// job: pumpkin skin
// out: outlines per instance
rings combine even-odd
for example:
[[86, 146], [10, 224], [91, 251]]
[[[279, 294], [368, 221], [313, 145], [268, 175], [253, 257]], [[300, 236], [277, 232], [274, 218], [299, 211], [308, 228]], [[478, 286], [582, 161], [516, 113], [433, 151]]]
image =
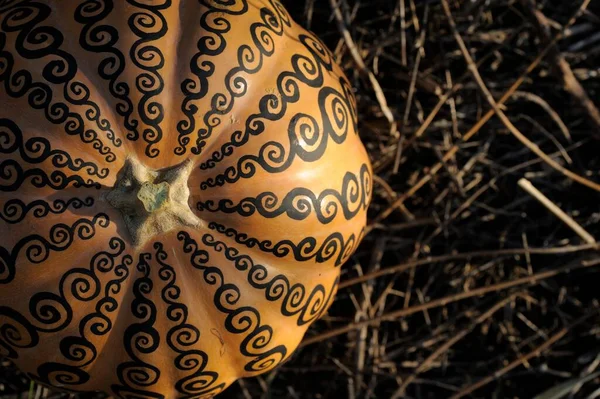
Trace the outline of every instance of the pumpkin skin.
[[[324, 44], [292, 20], [282, 5], [274, 0], [135, 0], [33, 1], [3, 0], [0, 5], [0, 355], [8, 358], [40, 383], [72, 391], [104, 391], [118, 398], [213, 397], [239, 378], [258, 375], [276, 367], [292, 355], [310, 324], [326, 312], [336, 293], [340, 269], [362, 240], [371, 193], [371, 165], [356, 130], [356, 107], [350, 84]], [[132, 158], [155, 173], [190, 164], [186, 195], [165, 201], [180, 200], [201, 223], [171, 227], [136, 243], [124, 210], [113, 207], [108, 194], [121, 186], [123, 170]], [[162, 206], [163, 199], [144, 206], [151, 210]]]

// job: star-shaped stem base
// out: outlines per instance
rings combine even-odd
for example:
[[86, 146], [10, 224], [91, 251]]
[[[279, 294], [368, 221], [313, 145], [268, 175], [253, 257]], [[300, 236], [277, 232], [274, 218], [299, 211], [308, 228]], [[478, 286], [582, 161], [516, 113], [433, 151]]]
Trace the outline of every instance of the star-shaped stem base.
[[190, 192], [188, 186], [188, 179], [193, 168], [192, 161], [186, 161], [176, 166], [159, 170], [153, 170], [148, 168], [135, 158], [129, 157], [117, 176], [117, 180], [112, 190], [105, 195], [105, 200], [122, 213], [133, 244], [137, 247], [141, 246], [153, 237], [182, 226], [200, 227], [203, 223], [191, 210], [188, 203]]

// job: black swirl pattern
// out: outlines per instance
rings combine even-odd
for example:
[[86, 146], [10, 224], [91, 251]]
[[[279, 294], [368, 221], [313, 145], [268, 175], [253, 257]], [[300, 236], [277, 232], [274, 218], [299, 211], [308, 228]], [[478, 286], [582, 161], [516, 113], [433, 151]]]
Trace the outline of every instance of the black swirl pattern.
[[179, 380], [175, 387], [183, 399], [217, 394], [224, 389], [224, 383], [216, 384], [219, 374], [215, 372], [206, 370], [208, 355], [203, 351], [193, 348], [200, 340], [200, 330], [188, 322], [188, 307], [178, 301], [182, 290], [176, 283], [176, 270], [167, 263], [167, 254], [163, 248], [163, 244], [158, 242], [154, 244], [156, 260], [160, 265], [159, 278], [167, 283], [161, 293], [161, 297], [168, 306], [167, 311], [167, 318], [178, 324], [167, 332], [166, 341], [169, 347], [178, 354], [175, 360], [175, 367], [188, 375]]
[[[279, 173], [288, 169], [297, 156], [304, 162], [314, 162], [320, 160], [327, 149], [329, 139], [339, 145], [345, 141], [348, 132], [351, 128], [356, 132], [356, 127], [352, 128], [353, 120], [350, 103], [344, 94], [330, 87], [320, 89], [318, 102], [321, 115], [321, 124], [311, 115], [300, 113], [292, 117], [288, 129], [289, 150], [279, 141], [269, 141], [262, 146], [257, 155], [252, 154], [242, 155], [237, 162], [237, 166], [230, 166], [222, 173], [201, 183], [200, 187], [203, 191], [210, 187], [222, 186], [227, 183], [234, 183], [243, 178], [247, 179], [255, 176], [257, 166], [270, 173]], [[208, 169], [216, 165], [216, 161], [212, 159], [201, 165], [201, 169]]]
[[87, 240], [93, 238], [96, 232], [96, 227], [105, 228], [109, 226], [109, 219], [106, 214], [100, 213], [91, 220], [83, 218], [78, 220], [71, 226], [62, 223], [54, 225], [50, 230], [48, 239], [36, 234], [32, 234], [20, 239], [10, 251], [6, 248], [0, 245], [0, 284], [6, 284], [11, 282], [14, 278], [16, 270], [15, 266], [17, 259], [22, 252], [24, 252], [26, 260], [34, 264], [41, 264], [48, 258], [51, 252], [56, 251], [64, 251], [73, 243], [74, 239]]
[[293, 70], [280, 73], [277, 79], [277, 90], [264, 96], [259, 101], [259, 112], [250, 116], [246, 122], [244, 130], [235, 131], [232, 135], [230, 141], [222, 145], [220, 150], [214, 152], [209, 160], [202, 163], [200, 168], [204, 170], [214, 168], [216, 164], [228, 156], [232, 155], [235, 148], [240, 147], [247, 143], [250, 137], [260, 135], [266, 128], [266, 122], [280, 120], [286, 115], [288, 104], [298, 102], [300, 98], [300, 83], [316, 89], [323, 85], [325, 71], [332, 71], [333, 66], [331, 54], [319, 40], [311, 35], [299, 35], [299, 39], [311, 56], [309, 57], [303, 54], [295, 54], [291, 59]]
[[[132, 262], [130, 255], [123, 258], [123, 263], [115, 268], [115, 259], [125, 251], [125, 244], [123, 240], [113, 237], [108, 244], [110, 251], [100, 251], [92, 257], [89, 268], [72, 268], [61, 277], [58, 296], [50, 292], [37, 293], [31, 300], [30, 307], [40, 313], [43, 305], [47, 309], [55, 303], [54, 309], [63, 309], [70, 319], [73, 313], [73, 308], [83, 302], [93, 302], [102, 293], [101, 288], [100, 275], [105, 275], [114, 271], [117, 278], [108, 282], [104, 288], [105, 296], [98, 301], [95, 307], [95, 312], [82, 318], [79, 324], [79, 335], [64, 337], [60, 342], [59, 346], [63, 361], [43, 362], [38, 368], [38, 375], [34, 378], [40, 382], [52, 385], [61, 384], [67, 386], [72, 390], [77, 390], [76, 386], [83, 384], [89, 380], [90, 376], [85, 368], [90, 365], [97, 359], [98, 350], [93, 343], [93, 339], [106, 334], [112, 329], [112, 323], [108, 314], [117, 311], [118, 303], [113, 296], [119, 293], [121, 284], [127, 277], [129, 272], [127, 268]], [[60, 326], [54, 328], [62, 328], [67, 325], [54, 322]], [[39, 330], [47, 330], [46, 325], [44, 328]]]
[[226, 236], [234, 239], [238, 244], [242, 244], [249, 248], [257, 248], [264, 252], [269, 253], [279, 258], [283, 258], [291, 254], [295, 260], [301, 262], [313, 260], [319, 263], [325, 263], [333, 259], [335, 266], [339, 266], [345, 262], [354, 252], [358, 243], [361, 241], [365, 231], [363, 227], [358, 237], [351, 233], [346, 240], [341, 232], [334, 232], [328, 235], [321, 243], [315, 237], [305, 237], [297, 244], [289, 240], [282, 240], [275, 243], [269, 240], [260, 240], [249, 236], [236, 230], [214, 222], [210, 222], [208, 227]]
[[158, 382], [161, 372], [158, 367], [141, 359], [140, 355], [149, 355], [158, 349], [160, 342], [160, 335], [154, 326], [157, 318], [156, 304], [148, 296], [153, 290], [153, 282], [150, 276], [151, 268], [149, 262], [152, 254], [146, 253], [139, 254], [139, 259], [136, 267], [141, 276], [135, 280], [132, 291], [134, 296], [131, 306], [131, 316], [138, 319], [137, 323], [132, 323], [124, 332], [125, 351], [131, 360], [118, 365], [117, 370], [119, 384], [114, 384], [111, 388], [117, 396], [125, 398], [164, 398], [164, 395], [153, 392], [152, 387]]
[[204, 5], [210, 8], [200, 17], [200, 26], [205, 34], [197, 42], [198, 52], [193, 56], [190, 62], [190, 69], [195, 78], [186, 78], [181, 85], [181, 89], [185, 96], [181, 109], [186, 118], [178, 123], [177, 128], [179, 135], [178, 139], [179, 145], [173, 152], [178, 155], [183, 155], [187, 150], [187, 146], [190, 142], [190, 136], [196, 129], [196, 116], [198, 109], [194, 102], [203, 98], [207, 95], [209, 88], [209, 79], [215, 72], [215, 64], [207, 57], [214, 57], [222, 53], [227, 45], [225, 36], [231, 29], [231, 24], [228, 19], [223, 17], [224, 14], [231, 16], [242, 15], [248, 11], [248, 5], [246, 0], [239, 1], [202, 1]]
[[299, 187], [292, 189], [281, 201], [274, 192], [264, 192], [255, 197], [246, 197], [236, 204], [228, 199], [222, 199], [216, 204], [211, 200], [197, 202], [197, 209], [201, 211], [235, 213], [247, 217], [257, 213], [266, 218], [274, 218], [284, 214], [295, 220], [303, 220], [314, 214], [318, 219], [320, 223], [327, 224], [333, 221], [338, 215], [338, 211], [341, 207], [345, 219], [350, 220], [356, 216], [359, 211], [365, 211], [370, 197], [371, 177], [368, 166], [363, 164], [358, 176], [350, 172], [346, 173], [343, 180], [341, 193], [331, 189], [327, 189], [317, 195], [307, 188]]
[[216, 93], [211, 100], [211, 110], [204, 115], [204, 127], [198, 130], [198, 136], [196, 142], [196, 146], [192, 149], [192, 153], [199, 154], [206, 144], [206, 140], [210, 138], [215, 127], [221, 124], [221, 116], [228, 114], [233, 108], [235, 99], [243, 96], [247, 93], [248, 83], [243, 76], [255, 74], [263, 68], [264, 57], [270, 57], [275, 51], [275, 39], [273, 35], [281, 37], [284, 33], [284, 25], [289, 26], [289, 20], [283, 17], [271, 0], [270, 4], [272, 8], [264, 7], [260, 10], [261, 21], [250, 25], [250, 36], [254, 46], [243, 44], [238, 48], [237, 57], [238, 66], [230, 70], [225, 77], [225, 86], [228, 93]]
[[281, 300], [281, 314], [288, 317], [298, 315], [297, 325], [301, 326], [310, 323], [320, 316], [327, 308], [333, 297], [333, 293], [338, 283], [338, 277], [331, 288], [327, 289], [319, 283], [307, 295], [306, 287], [299, 283], [291, 284], [288, 278], [281, 273], [269, 279], [268, 269], [264, 266], [255, 263], [249, 255], [241, 254], [238, 249], [228, 246], [224, 242], [216, 240], [213, 236], [208, 235], [202, 240], [206, 245], [212, 248], [217, 252], [223, 252], [227, 259], [234, 262], [235, 268], [240, 271], [248, 271], [247, 281], [254, 288], [265, 291], [265, 298], [270, 301], [276, 301]]
[[[225, 329], [232, 334], [246, 334], [239, 348], [241, 354], [252, 359], [243, 368], [249, 372], [262, 372], [274, 368], [286, 357], [287, 351], [286, 346], [278, 345], [270, 349], [266, 349], [271, 343], [273, 335], [272, 327], [261, 323], [260, 311], [250, 306], [237, 306], [242, 294], [238, 286], [225, 282], [222, 271], [217, 266], [208, 266], [209, 254], [206, 250], [200, 249], [198, 243], [186, 232], [182, 231], [178, 235], [178, 239], [183, 242], [183, 252], [190, 254], [191, 265], [201, 271], [205, 283], [216, 287], [213, 303], [218, 310], [227, 315], [225, 322]], [[209, 245], [213, 243], [214, 239], [210, 234], [205, 234], [202, 238], [203, 245]], [[223, 245], [215, 243], [213, 249]]]
[[140, 9], [140, 11], [133, 13], [129, 19], [128, 24], [131, 30], [139, 39], [131, 47], [129, 56], [135, 66], [144, 71], [136, 77], [136, 89], [142, 93], [137, 109], [141, 120], [145, 126], [142, 132], [142, 137], [147, 144], [145, 151], [146, 156], [153, 158], [157, 157], [160, 151], [152, 146], [161, 141], [163, 133], [160, 125], [164, 118], [164, 106], [154, 98], [159, 96], [164, 88], [164, 81], [159, 72], [164, 66], [165, 62], [164, 56], [159, 48], [151, 43], [160, 39], [167, 33], [167, 22], [161, 12], [171, 6], [171, 0], [155, 1], [151, 3], [133, 0], [127, 0], [127, 3]]
[[119, 78], [125, 69], [125, 56], [116, 46], [119, 39], [119, 34], [116, 28], [107, 24], [99, 24], [113, 12], [114, 5], [112, 0], [87, 0], [80, 4], [75, 11], [75, 20], [83, 26], [79, 39], [80, 46], [87, 51], [95, 53], [108, 53], [107, 57], [102, 60], [97, 69], [98, 75], [109, 82], [109, 93], [117, 100], [116, 111], [123, 119], [123, 124], [127, 131], [126, 138], [135, 142], [140, 136], [138, 129], [139, 121], [133, 117], [134, 105], [129, 95], [130, 87], [127, 82], [120, 81]]
[[87, 107], [85, 115], [89, 121], [93, 121], [102, 131], [106, 132], [106, 135], [114, 147], [120, 147], [122, 144], [122, 140], [116, 137], [115, 133], [112, 129], [109, 121], [101, 116], [101, 112], [99, 106], [94, 101], [90, 100], [91, 94], [90, 89], [83, 83], [79, 81], [72, 81], [65, 85], [63, 93], [64, 97], [72, 104]]
[[0, 219], [10, 224], [16, 224], [20, 222], [26, 217], [29, 212], [32, 212], [33, 216], [37, 218], [43, 218], [49, 214], [61, 214], [68, 210], [70, 207], [74, 209], [80, 209], [84, 207], [90, 207], [94, 205], [94, 200], [91, 196], [84, 199], [74, 197], [67, 200], [57, 199], [51, 202], [43, 200], [35, 200], [29, 203], [26, 203], [19, 199], [12, 199], [7, 201], [4, 205], [3, 211], [0, 214]]
[[[25, 348], [34, 347], [39, 341], [39, 332], [57, 332], [67, 327], [73, 319], [73, 310], [68, 298], [78, 301], [90, 301], [98, 295], [99, 281], [88, 268], [71, 268], [64, 274], [59, 285], [59, 293], [47, 292], [38, 292], [33, 295], [29, 303], [30, 315], [34, 318], [31, 322], [13, 309], [0, 305], [0, 354], [16, 359], [18, 355], [14, 348]], [[14, 273], [10, 275], [11, 265], [14, 272], [14, 263], [21, 249], [25, 248], [26, 257], [30, 262], [38, 264], [44, 261], [49, 255], [50, 251], [61, 251], [69, 247], [75, 238], [85, 240], [93, 238], [96, 232], [95, 225], [106, 227], [109, 221], [105, 214], [99, 214], [91, 221], [84, 219], [77, 221], [70, 228], [65, 225], [55, 225], [50, 233], [50, 241], [38, 236], [30, 236], [18, 243], [13, 249], [12, 253], [7, 255], [5, 248], [0, 247], [3, 265], [8, 265], [9, 277], [13, 277]], [[56, 362], [47, 362], [40, 365], [36, 373], [30, 376], [37, 381], [51, 385], [71, 386], [80, 385], [88, 381], [90, 376], [80, 368], [90, 363], [84, 358], [97, 355], [93, 345], [70, 344], [68, 340], [61, 342], [61, 352], [68, 360], [80, 364], [74, 365]], [[107, 266], [105, 255], [117, 255], [102, 252], [94, 256], [92, 263], [100, 269]], [[120, 249], [119, 254], [124, 246], [117, 248], [114, 241], [109, 245], [114, 249]], [[3, 279], [0, 283], [7, 283], [9, 279]]]
[[100, 117], [99, 110], [89, 99], [89, 90], [80, 82], [72, 82], [78, 69], [74, 56], [61, 49], [65, 37], [58, 29], [41, 24], [50, 16], [51, 8], [43, 3], [21, 2], [6, 12], [0, 22], [0, 79], [8, 95], [17, 98], [27, 95], [28, 104], [34, 109], [44, 110], [45, 117], [51, 124], [64, 124], [65, 132], [70, 135], [78, 135], [84, 143], [91, 143], [93, 148], [103, 155], [108, 163], [116, 159], [115, 153], [98, 138], [98, 133], [92, 129], [87, 129], [83, 117], [79, 114], [71, 111], [65, 102], [52, 102], [53, 93], [50, 85], [44, 82], [34, 82], [31, 72], [25, 70], [13, 71], [15, 55], [5, 50], [8, 33], [18, 33], [14, 45], [17, 55], [26, 59], [39, 60], [48, 56], [52, 56], [50, 61], [42, 68], [42, 76], [46, 82], [57, 85], [62, 83], [65, 88], [63, 94], [66, 99], [76, 105], [88, 105], [86, 116], [100, 125], [106, 131], [113, 145], [117, 145], [114, 135], [106, 121]]
[[38, 345], [39, 341], [39, 335], [28, 319], [18, 312], [11, 308], [6, 306], [0, 306], [0, 357], [6, 357], [12, 359], [18, 359], [19, 355], [16, 349], [32, 348]]
[[0, 153], [6, 154], [10, 154], [18, 151], [20, 158], [29, 163], [36, 164], [41, 163], [47, 159], [51, 159], [52, 165], [57, 168], [67, 168], [73, 171], [79, 171], [83, 170], [90, 175], [103, 179], [107, 177], [109, 173], [109, 168], [99, 168], [98, 165], [92, 162], [86, 162], [79, 158], [73, 159], [68, 152], [51, 148], [50, 141], [42, 137], [33, 137], [24, 142], [22, 131], [14, 121], [4, 118], [0, 118]]
[[24, 170], [19, 162], [11, 159], [0, 163], [0, 191], [5, 192], [10, 192], [17, 191], [26, 181], [30, 179], [30, 184], [37, 188], [49, 187], [55, 190], [62, 190], [70, 186], [77, 188], [88, 188], [101, 189], [101, 184], [90, 179], [84, 179], [78, 175], [68, 176], [64, 173], [56, 170], [48, 175], [43, 169], [35, 168]]

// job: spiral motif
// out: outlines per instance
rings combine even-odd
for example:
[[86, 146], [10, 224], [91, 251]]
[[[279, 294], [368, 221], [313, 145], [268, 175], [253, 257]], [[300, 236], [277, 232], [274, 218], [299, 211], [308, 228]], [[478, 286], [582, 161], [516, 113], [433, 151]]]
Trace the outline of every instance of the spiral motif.
[[316, 215], [320, 223], [327, 224], [334, 220], [340, 210], [346, 220], [350, 220], [356, 216], [358, 212], [366, 210], [370, 198], [371, 176], [367, 165], [363, 164], [358, 175], [348, 172], [344, 176], [341, 193], [329, 188], [318, 195], [306, 188], [293, 188], [281, 201], [274, 192], [264, 192], [255, 197], [248, 197], [235, 204], [230, 199], [222, 199], [216, 204], [211, 200], [197, 202], [197, 207], [199, 211], [234, 213], [247, 217], [257, 213], [266, 218], [274, 218], [284, 214], [294, 220], [303, 220], [312, 215]]
[[167, 332], [167, 343], [172, 350], [179, 354], [176, 358], [174, 366], [178, 369], [186, 372], [186, 376], [178, 381], [176, 388], [184, 397], [201, 396], [210, 393], [218, 393], [224, 388], [223, 384], [216, 384], [219, 376], [217, 372], [206, 370], [208, 356], [204, 351], [193, 349], [200, 340], [200, 331], [188, 322], [188, 310], [186, 306], [178, 302], [182, 290], [176, 284], [176, 273], [174, 268], [167, 263], [167, 254], [164, 250], [162, 244], [157, 242], [154, 246], [156, 259], [160, 266], [159, 275], [161, 279], [167, 283], [163, 289], [161, 295], [164, 302], [168, 304], [167, 314], [170, 320], [179, 323]]
[[[261, 324], [261, 318], [258, 310], [250, 306], [238, 306], [242, 294], [237, 286], [225, 282], [223, 274], [219, 268], [205, 265], [210, 259], [205, 262], [196, 262], [199, 258], [194, 255], [199, 249], [198, 243], [186, 232], [179, 232], [178, 239], [183, 242], [183, 251], [190, 254], [190, 261], [193, 267], [203, 272], [203, 278], [206, 283], [216, 287], [213, 303], [218, 310], [227, 315], [225, 322], [225, 329], [229, 332], [235, 334], [247, 334], [240, 345], [240, 352], [251, 359], [245, 366], [245, 370], [255, 371], [254, 366], [266, 352], [266, 348], [271, 345], [273, 331], [270, 326]], [[278, 345], [267, 350], [278, 354], [277, 359], [267, 365], [269, 369], [278, 365], [287, 355], [286, 346]], [[210, 245], [217, 251], [227, 250], [225, 244], [214, 239], [213, 235], [206, 234], [201, 237], [203, 245]], [[266, 367], [259, 370], [265, 371]]]
[[33, 325], [29, 322], [27, 318], [9, 307], [4, 306], [0, 306], [0, 356], [15, 359], [19, 357], [18, 353], [15, 349], [22, 348], [31, 348], [37, 345], [39, 341], [39, 336]]
[[110, 94], [118, 101], [115, 107], [116, 111], [123, 119], [123, 124], [127, 130], [127, 139], [134, 141], [138, 139], [140, 135], [138, 129], [139, 122], [133, 116], [134, 105], [129, 95], [130, 88], [127, 82], [119, 81], [119, 78], [125, 69], [125, 57], [115, 45], [118, 41], [118, 30], [107, 24], [100, 25], [98, 24], [112, 12], [114, 7], [112, 0], [88, 0], [79, 5], [75, 12], [75, 20], [84, 25], [80, 35], [79, 41], [83, 49], [96, 53], [107, 53], [107, 57], [102, 60], [98, 66], [98, 75], [109, 82]]
[[230, 70], [225, 78], [226, 93], [216, 93], [211, 100], [212, 109], [204, 115], [204, 127], [199, 129], [196, 145], [191, 151], [195, 154], [200, 154], [207, 141], [211, 137], [213, 130], [221, 124], [221, 116], [232, 111], [235, 99], [242, 97], [247, 93], [248, 84], [246, 77], [258, 73], [262, 68], [264, 59], [273, 55], [276, 41], [273, 35], [281, 37], [284, 33], [284, 27], [285, 23], [280, 14], [274, 11], [275, 7], [271, 1], [271, 7], [264, 7], [260, 10], [261, 22], [254, 23], [250, 29], [250, 35], [252, 39], [253, 45], [243, 45], [238, 48], [237, 59], [238, 66]]
[[242, 244], [249, 248], [256, 247], [262, 251], [273, 255], [280, 258], [284, 258], [291, 253], [296, 261], [305, 262], [303, 261], [314, 260], [318, 263], [324, 263], [334, 259], [334, 266], [339, 266], [344, 263], [355, 250], [357, 245], [361, 240], [365, 230], [364, 227], [358, 237], [351, 233], [346, 240], [340, 231], [332, 233], [325, 238], [320, 245], [314, 237], [307, 237], [296, 243], [289, 240], [282, 240], [275, 243], [268, 240], [259, 240], [215, 222], [211, 222], [208, 227], [216, 231], [234, 239], [237, 243]]
[[[48, 84], [41, 82], [34, 82], [31, 73], [25, 70], [13, 71], [15, 56], [33, 60], [38, 60], [51, 55], [52, 59], [42, 69], [42, 76], [46, 82], [64, 85], [64, 97], [74, 105], [87, 104], [93, 111], [88, 116], [106, 131], [113, 145], [119, 145], [106, 121], [100, 119], [99, 109], [82, 93], [90, 91], [80, 82], [73, 82], [77, 69], [77, 64], [72, 55], [60, 48], [64, 41], [63, 35], [59, 30], [49, 26], [38, 26], [50, 16], [51, 8], [41, 3], [30, 3], [20, 4], [7, 12], [0, 23], [0, 59], [4, 59], [0, 81], [4, 82], [4, 87], [7, 94], [16, 98], [27, 95], [29, 105], [33, 108], [44, 110], [45, 117], [52, 123], [64, 123], [66, 132], [71, 135], [79, 135], [83, 142], [92, 144], [93, 148], [105, 156], [106, 162], [112, 162], [117, 158], [108, 146], [103, 144], [94, 130], [85, 131], [83, 119], [80, 115], [69, 111], [68, 104], [60, 102], [52, 103], [52, 90]], [[18, 38], [15, 42], [16, 55], [5, 50], [6, 36], [5, 32], [19, 32]]]
[[331, 297], [337, 282], [328, 290], [320, 284], [316, 285], [311, 292], [307, 295], [305, 286], [301, 284], [291, 284], [288, 278], [283, 274], [279, 274], [269, 279], [269, 274], [265, 266], [255, 263], [249, 255], [241, 254], [238, 249], [231, 247], [207, 234], [203, 240], [204, 244], [218, 252], [222, 252], [228, 260], [232, 261], [237, 270], [247, 272], [247, 281], [253, 288], [264, 291], [266, 299], [273, 302], [281, 300], [281, 314], [287, 317], [298, 315], [297, 325], [301, 326], [311, 322], [320, 315], [331, 298], [326, 298], [327, 291]]
[[68, 152], [51, 148], [50, 141], [42, 137], [33, 137], [24, 142], [21, 129], [11, 120], [4, 118], [0, 118], [0, 140], [4, 142], [0, 147], [0, 153], [6, 154], [10, 154], [18, 151], [21, 158], [28, 163], [37, 164], [41, 163], [50, 158], [53, 165], [57, 168], [67, 168], [72, 171], [78, 171], [85, 170], [89, 175], [98, 177], [102, 179], [106, 178], [109, 173], [108, 167], [100, 169], [97, 164], [90, 162], [86, 162], [79, 158], [73, 159]]
[[130, 51], [130, 58], [133, 64], [145, 72], [138, 75], [135, 84], [138, 91], [142, 93], [137, 109], [140, 118], [146, 127], [141, 133], [142, 137], [147, 144], [145, 152], [146, 156], [153, 158], [158, 156], [160, 151], [152, 146], [161, 141], [163, 133], [160, 124], [164, 118], [164, 109], [162, 104], [154, 99], [164, 90], [164, 81], [160, 73], [165, 63], [164, 55], [159, 48], [152, 44], [153, 41], [160, 40], [167, 33], [167, 23], [161, 12], [171, 6], [170, 0], [149, 3], [133, 0], [127, 0], [127, 3], [141, 10], [132, 14], [128, 21], [128, 25], [132, 33], [139, 38], [133, 45]]
[[55, 200], [51, 203], [43, 200], [36, 200], [27, 204], [19, 199], [13, 199], [6, 202], [3, 209], [0, 213], [0, 219], [10, 224], [17, 224], [23, 220], [30, 211], [35, 218], [42, 218], [50, 214], [60, 214], [66, 212], [71, 207], [74, 209], [80, 209], [84, 207], [92, 207], [94, 203], [93, 197], [88, 197], [83, 200], [79, 198], [72, 198], [65, 201], [60, 199]]
[[71, 226], [64, 224], [58, 224], [53, 226], [50, 231], [48, 239], [36, 234], [29, 235], [18, 241], [10, 252], [5, 247], [0, 247], [0, 284], [5, 284], [11, 282], [16, 272], [15, 265], [22, 252], [24, 252], [26, 260], [34, 264], [39, 264], [45, 261], [48, 257], [51, 251], [63, 251], [70, 246], [75, 238], [85, 240], [92, 238], [96, 230], [96, 226], [104, 228], [108, 226], [109, 217], [104, 214], [98, 214], [92, 220], [84, 219], [80, 219]]
[[110, 388], [118, 395], [125, 397], [135, 394], [141, 396], [152, 396], [152, 386], [156, 384], [160, 377], [160, 369], [154, 365], [142, 360], [142, 355], [151, 353], [159, 347], [159, 333], [154, 327], [157, 315], [156, 305], [146, 297], [152, 292], [154, 285], [150, 277], [151, 267], [149, 263], [152, 254], [142, 253], [136, 268], [141, 275], [134, 281], [132, 290], [134, 297], [131, 307], [133, 317], [139, 319], [137, 323], [131, 325], [125, 330], [124, 337], [126, 351], [131, 360], [120, 364], [117, 368], [119, 383]]

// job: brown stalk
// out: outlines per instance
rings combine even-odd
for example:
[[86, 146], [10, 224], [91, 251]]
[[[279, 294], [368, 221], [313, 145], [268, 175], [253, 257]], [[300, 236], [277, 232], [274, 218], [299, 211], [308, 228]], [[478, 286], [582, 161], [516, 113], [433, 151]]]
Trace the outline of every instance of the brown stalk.
[[558, 275], [562, 273], [570, 272], [578, 269], [595, 266], [600, 263], [596, 257], [587, 260], [596, 260], [596, 262], [588, 263], [585, 261], [580, 260], [572, 262], [560, 268], [546, 271], [513, 280], [495, 284], [448, 296], [422, 304], [390, 312], [381, 316], [339, 327], [303, 340], [299, 347], [304, 347], [355, 330], [362, 328], [363, 326], [376, 324], [385, 321], [393, 321], [399, 318], [425, 310], [446, 305], [450, 303], [491, 293], [528, 284], [534, 284]]
[[441, 3], [449, 22], [450, 28], [471, 73], [484, 97], [492, 108], [494, 112], [512, 134], [524, 145], [532, 152], [542, 159], [547, 164], [565, 176], [580, 184], [600, 192], [600, 184], [585, 178], [565, 168], [547, 155], [534, 143], [525, 137], [512, 123], [500, 108], [482, 78], [457, 28], [449, 6], [447, 0], [441, 0]]
[[[549, 56], [553, 62], [553, 70], [556, 76], [562, 81], [563, 87], [581, 107], [585, 111], [588, 118], [597, 130], [593, 132], [595, 137], [600, 138], [600, 112], [574, 74], [569, 64], [565, 59], [556, 44], [552, 44], [549, 52]], [[521, 2], [528, 11], [534, 24], [537, 28], [541, 41], [546, 45], [551, 42], [550, 32], [551, 30], [550, 23], [544, 14], [538, 7], [534, 0], [521, 0]], [[592, 0], [585, 0], [588, 3]]]

